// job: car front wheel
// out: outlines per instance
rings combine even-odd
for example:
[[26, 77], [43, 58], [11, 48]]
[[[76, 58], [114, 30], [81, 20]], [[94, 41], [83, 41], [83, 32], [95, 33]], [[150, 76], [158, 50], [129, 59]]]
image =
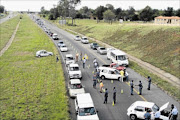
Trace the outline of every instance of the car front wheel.
[[39, 58], [42, 56], [38, 55]]
[[137, 116], [133, 114], [131, 116], [130, 114], [130, 119], [132, 120], [136, 120], [137, 118]]
[[104, 80], [105, 78], [105, 76], [101, 76], [101, 79]]

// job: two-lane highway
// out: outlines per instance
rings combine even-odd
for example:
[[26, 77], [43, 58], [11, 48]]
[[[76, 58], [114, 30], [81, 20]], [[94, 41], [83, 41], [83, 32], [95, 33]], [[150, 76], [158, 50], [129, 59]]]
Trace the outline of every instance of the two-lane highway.
[[[109, 93], [108, 102], [108, 104], [103, 104], [104, 98], [104, 93], [100, 93], [99, 90], [99, 84], [97, 84], [97, 88], [95, 90], [92, 85], [93, 85], [92, 77], [93, 77], [92, 71], [94, 71], [93, 63], [93, 59], [96, 58], [100, 65], [106, 64], [110, 64], [111, 62], [107, 59], [106, 55], [102, 55], [98, 54], [96, 50], [91, 50], [89, 44], [83, 44], [79, 41], [75, 41], [73, 38], [75, 36], [59, 28], [53, 24], [48, 22], [49, 21], [44, 20], [44, 23], [46, 27], [50, 28], [53, 33], [57, 33], [60, 38], [64, 41], [70, 51], [61, 53], [62, 57], [62, 58], [63, 59], [65, 55], [69, 53], [74, 55], [74, 58], [76, 53], [76, 52], [88, 55], [89, 59], [86, 63], [86, 67], [84, 70], [82, 67], [82, 61], [78, 61], [78, 63], [81, 69], [83, 76], [82, 80], [81, 80], [83, 85], [85, 86], [85, 90], [86, 92], [91, 94], [94, 103], [96, 108], [98, 111], [98, 115], [100, 119], [101, 120], [129, 120], [129, 117], [127, 117], [127, 109], [133, 102], [138, 101], [147, 101], [156, 103], [158, 106], [162, 106], [164, 104], [168, 102], [170, 102], [170, 104], [175, 104], [179, 110], [179, 103], [165, 93], [154, 85], [151, 86], [151, 90], [149, 91], [146, 89], [148, 85], [147, 79], [143, 77], [130, 68], [126, 68], [129, 74], [129, 80], [134, 80], [134, 84], [137, 85], [140, 79], [142, 82], [144, 87], [143, 89], [142, 96], [137, 94], [138, 88], [139, 87], [135, 87], [134, 95], [132, 97], [130, 94], [130, 89], [129, 84], [125, 82], [116, 81], [114, 80], [112, 84], [110, 80], [103, 80], [104, 86], [104, 88], [107, 88]], [[70, 109], [71, 117], [74, 120], [76, 119], [75, 109], [74, 108], [74, 99], [69, 98]], [[116, 87], [117, 93], [117, 103], [113, 106], [112, 107], [113, 93], [113, 88]], [[69, 79], [67, 75], [67, 72], [65, 68], [64, 61], [62, 60], [62, 62], [64, 70], [66, 81], [66, 86], [68, 83]], [[54, 40], [55, 44], [59, 41], [58, 40]], [[123, 94], [121, 94], [121, 90], [124, 90]]]

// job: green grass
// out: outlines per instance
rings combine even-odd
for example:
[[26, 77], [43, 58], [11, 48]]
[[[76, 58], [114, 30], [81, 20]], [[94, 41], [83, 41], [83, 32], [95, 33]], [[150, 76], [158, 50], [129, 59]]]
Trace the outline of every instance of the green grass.
[[17, 16], [1, 24], [0, 25], [0, 50], [4, 49], [3, 48], [7, 43], [11, 37], [19, 21], [19, 16]]
[[1, 93], [0, 100], [0, 120], [7, 119], [7, 120], [14, 119], [19, 119], [17, 120], [27, 119], [44, 120], [48, 119], [61, 120], [65, 120], [69, 119], [68, 106], [68, 99], [66, 95], [65, 80], [63, 75], [63, 71], [60, 60], [57, 64], [55, 55], [47, 57], [40, 58], [36, 58], [35, 55], [36, 51], [43, 49], [48, 50], [46, 51], [51, 51], [55, 54], [59, 53], [58, 52], [52, 41], [48, 37], [28, 16], [24, 15], [18, 30], [15, 38], [12, 44], [9, 49], [5, 52], [3, 56], [0, 57], [0, 95]]
[[61, 28], [66, 29], [70, 29], [85, 35], [96, 39], [102, 41], [119, 49], [123, 50], [128, 53], [140, 59], [149, 63], [170, 73], [178, 77], [180, 77], [179, 70], [179, 63], [180, 55], [179, 57], [180, 47], [179, 41], [180, 37], [180, 27], [178, 26], [167, 26], [148, 24], [129, 23], [119, 24], [118, 22], [114, 23], [111, 25], [102, 21], [101, 22], [97, 24], [95, 20], [76, 20], [76, 26], [59, 25], [58, 21], [52, 21], [56, 24]]
[[131, 61], [130, 60], [130, 65], [132, 69], [133, 69], [141, 75], [147, 78], [147, 76], [151, 76], [153, 84], [155, 84], [163, 90], [166, 91], [168, 91], [168, 95], [169, 94], [174, 97], [175, 97], [176, 100], [180, 101], [180, 94], [179, 90], [180, 90], [178, 87], [174, 86], [170, 83], [165, 80], [162, 79], [156, 75], [153, 74], [147, 70], [141, 67], [137, 64]]

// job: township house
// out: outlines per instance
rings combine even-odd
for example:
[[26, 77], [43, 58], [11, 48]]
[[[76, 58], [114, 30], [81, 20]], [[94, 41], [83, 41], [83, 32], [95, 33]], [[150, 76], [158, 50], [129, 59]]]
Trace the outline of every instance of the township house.
[[171, 25], [179, 25], [180, 27], [180, 17], [176, 16], [169, 17], [159, 16], [157, 17], [155, 17], [154, 23], [157, 24]]

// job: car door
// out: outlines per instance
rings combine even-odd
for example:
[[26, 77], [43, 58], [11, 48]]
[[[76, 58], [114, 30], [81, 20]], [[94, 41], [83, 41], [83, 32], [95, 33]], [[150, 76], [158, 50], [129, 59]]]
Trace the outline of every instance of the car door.
[[117, 76], [114, 70], [109, 70], [108, 75], [109, 73], [109, 79], [117, 79]]
[[136, 106], [134, 110], [134, 112], [137, 117], [137, 118], [144, 119], [144, 115], [146, 112], [145, 113], [145, 108], [141, 106]]

